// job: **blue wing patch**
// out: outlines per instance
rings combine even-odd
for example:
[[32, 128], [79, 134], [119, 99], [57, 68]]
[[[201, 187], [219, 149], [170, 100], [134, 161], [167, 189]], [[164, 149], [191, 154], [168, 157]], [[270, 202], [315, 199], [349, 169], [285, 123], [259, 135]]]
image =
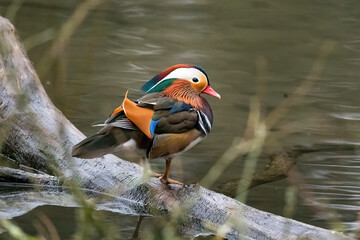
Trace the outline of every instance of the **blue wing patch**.
[[157, 125], [160, 120], [161, 119], [154, 121], [155, 120], [151, 120], [149, 128], [150, 128], [150, 132], [152, 135], [153, 137], [154, 135], [155, 129]]
[[191, 109], [191, 105], [181, 102], [178, 102], [174, 104], [171, 108], [170, 113], [172, 114], [184, 111], [189, 111]]

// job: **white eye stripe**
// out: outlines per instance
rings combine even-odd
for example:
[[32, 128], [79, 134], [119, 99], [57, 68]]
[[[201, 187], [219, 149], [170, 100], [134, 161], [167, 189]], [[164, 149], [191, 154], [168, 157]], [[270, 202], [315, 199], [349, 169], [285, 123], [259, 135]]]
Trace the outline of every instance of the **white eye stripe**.
[[197, 78], [199, 81], [197, 82], [200, 82], [200, 79], [204, 78], [205, 80], [206, 78], [206, 77], [202, 72], [195, 68], [180, 68], [176, 69], [162, 79], [164, 80], [174, 78], [189, 80], [189, 81], [193, 82], [192, 80], [193, 78]]

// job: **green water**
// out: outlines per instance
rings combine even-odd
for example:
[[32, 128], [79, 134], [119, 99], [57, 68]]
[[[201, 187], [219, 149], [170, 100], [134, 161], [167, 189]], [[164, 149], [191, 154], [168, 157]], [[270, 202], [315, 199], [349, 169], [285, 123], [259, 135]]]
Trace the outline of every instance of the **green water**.
[[[261, 86], [264, 91], [261, 100], [262, 116], [266, 115], [287, 98], [305, 78], [313, 65], [323, 43], [328, 40], [334, 40], [337, 44], [335, 49], [326, 60], [326, 67], [309, 92], [271, 131], [264, 150], [270, 153], [293, 145], [314, 146], [329, 146], [324, 150], [300, 156], [296, 164], [303, 181], [297, 187], [310, 194], [305, 195], [300, 192], [293, 218], [314, 225], [329, 228], [333, 218], [349, 233], [359, 228], [357, 222], [357, 213], [360, 209], [360, 169], [359, 165], [360, 113], [360, 2], [356, 0], [340, 1], [313, 0], [297, 1], [228, 1], [192, 0], [180, 1], [108, 1], [91, 12], [70, 39], [58, 62], [46, 75], [40, 76], [45, 89], [58, 108], [84, 133], [91, 134], [97, 130], [91, 127], [92, 122], [105, 120], [111, 111], [120, 104], [127, 88], [131, 99], [137, 99], [142, 93], [138, 90], [144, 82], [171, 65], [179, 63], [192, 63], [202, 66], [208, 73], [212, 87], [222, 95], [222, 100], [208, 97], [214, 113], [214, 125], [211, 134], [200, 144], [173, 163], [172, 174], [175, 179], [189, 183], [197, 182], [231, 144], [235, 137], [242, 137], [247, 124], [250, 99], [256, 92], [259, 72], [258, 63], [265, 60], [265, 68]], [[56, 32], [72, 13], [79, 2], [54, 0], [55, 1], [27, 0], [20, 7], [13, 20], [20, 36], [30, 48], [27, 53], [38, 71], [48, 66], [41, 65], [41, 60], [51, 47], [51, 41], [42, 42]], [[246, 204], [278, 215], [283, 215], [285, 189], [292, 184], [286, 179], [252, 189]], [[51, 214], [62, 236], [69, 236], [75, 228], [65, 222], [74, 220], [74, 210], [57, 207], [41, 207], [24, 216], [16, 219], [22, 226], [29, 225], [28, 219], [40, 212]], [[241, 175], [244, 159], [240, 157], [225, 172], [219, 182], [226, 182]], [[109, 214], [121, 231], [128, 232], [135, 227], [136, 218]], [[0, 4], [0, 15], [11, 16], [9, 11], [12, 1], [2, 0]], [[154, 169], [161, 169], [165, 163], [161, 160], [152, 162]], [[264, 157], [259, 163], [260, 169], [268, 163]], [[34, 35], [42, 33], [40, 40], [34, 40]]]

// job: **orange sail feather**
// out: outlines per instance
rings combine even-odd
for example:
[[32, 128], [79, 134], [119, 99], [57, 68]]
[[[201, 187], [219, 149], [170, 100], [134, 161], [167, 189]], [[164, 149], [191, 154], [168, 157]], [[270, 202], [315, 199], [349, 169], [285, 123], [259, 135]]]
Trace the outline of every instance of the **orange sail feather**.
[[126, 117], [138, 127], [145, 135], [151, 139], [153, 138], [153, 136], [150, 131], [150, 125], [152, 117], [154, 113], [154, 110], [145, 108], [139, 107], [133, 102], [127, 98], [127, 95], [128, 91], [127, 91], [123, 102], [121, 106], [125, 113]]
[[122, 105], [120, 106], [113, 111], [111, 115], [112, 116], [122, 111], [123, 111], [123, 109]]

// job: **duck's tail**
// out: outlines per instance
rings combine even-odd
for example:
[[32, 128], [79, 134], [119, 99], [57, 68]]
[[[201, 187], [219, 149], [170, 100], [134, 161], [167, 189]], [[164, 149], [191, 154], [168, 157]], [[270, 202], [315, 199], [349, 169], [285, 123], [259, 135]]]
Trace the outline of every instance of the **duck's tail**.
[[121, 144], [129, 140], [129, 134], [127, 134], [126, 130], [118, 128], [107, 128], [94, 135], [91, 136], [83, 140], [74, 146], [72, 150], [72, 156], [75, 157], [88, 159], [101, 157], [102, 156], [114, 152], [115, 148]]

